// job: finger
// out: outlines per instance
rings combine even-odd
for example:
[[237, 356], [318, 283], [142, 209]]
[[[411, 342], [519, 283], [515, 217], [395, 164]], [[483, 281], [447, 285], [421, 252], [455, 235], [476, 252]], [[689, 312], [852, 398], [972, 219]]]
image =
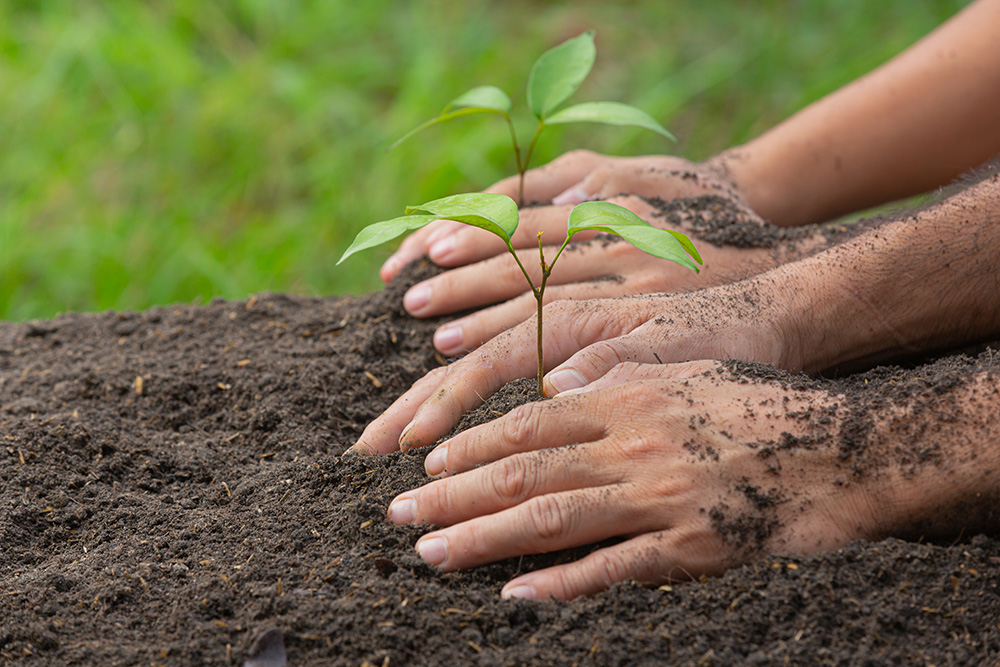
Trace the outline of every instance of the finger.
[[[469, 266], [457, 268], [415, 285], [404, 294], [403, 304], [408, 313], [416, 317], [428, 317], [475, 308], [507, 300], [526, 292], [542, 281], [537, 248], [516, 252], [531, 281], [530, 285], [519, 265], [507, 254], [482, 261]], [[583, 248], [581, 253], [569, 251], [564, 253], [550, 275], [547, 283], [553, 285], [577, 282], [604, 277], [617, 268], [605, 262], [587, 261], [595, 252]], [[548, 255], [550, 260], [558, 249], [548, 245]]]
[[359, 439], [347, 452], [364, 455], [377, 454], [386, 454], [399, 449], [399, 437], [405, 426], [411, 420], [416, 409], [441, 383], [447, 372], [448, 366], [442, 366], [431, 371], [417, 382], [391, 405], [386, 411], [367, 426]]
[[707, 344], [692, 344], [691, 338], [701, 340], [702, 336], [691, 336], [684, 340], [671, 339], [667, 327], [670, 322], [651, 322], [618, 337], [600, 340], [582, 349], [548, 373], [544, 379], [546, 395], [554, 396], [566, 391], [582, 387], [602, 377], [616, 366], [626, 362], [645, 364], [659, 364], [685, 362], [694, 359], [712, 358], [706, 352]]
[[643, 531], [655, 519], [642, 503], [637, 503], [630, 492], [631, 485], [618, 484], [535, 496], [516, 506], [490, 515], [477, 518], [422, 536], [416, 545], [416, 551], [425, 561], [446, 571], [469, 568], [519, 555], [548, 552], [594, 542], [626, 532]]
[[[534, 497], [565, 491], [610, 485], [620, 481], [620, 471], [612, 467], [595, 465], [593, 458], [579, 448], [574, 448], [570, 453], [550, 449], [513, 454], [493, 463], [456, 476], [444, 478], [400, 495], [391, 502], [387, 515], [396, 524], [415, 522], [447, 526], [512, 508]], [[599, 426], [594, 433], [599, 434], [603, 429]], [[593, 443], [597, 448], [602, 443]]]
[[[503, 460], [515, 454], [593, 441], [604, 437], [606, 421], [610, 418], [608, 406], [589, 396], [578, 399], [566, 399], [558, 401], [538, 401], [521, 405], [500, 418], [465, 431], [439, 445], [425, 458], [425, 470], [432, 476], [445, 472], [452, 474], [469, 470], [480, 464]], [[482, 467], [476, 474], [478, 479], [486, 475], [507, 475], [517, 471], [499, 468], [491, 470]], [[459, 485], [473, 483], [473, 476]], [[530, 462], [531, 466], [537, 466], [538, 462]]]
[[615, 583], [632, 580], [645, 584], [656, 584], [668, 581], [678, 581], [719, 574], [730, 564], [728, 555], [706, 531], [692, 536], [676, 529], [642, 534], [621, 543], [597, 550], [577, 561], [544, 569], [517, 577], [506, 584], [500, 593], [503, 598], [546, 599], [570, 600], [582, 596], [592, 595], [609, 588]]
[[580, 180], [553, 198], [553, 204], [574, 204], [595, 199], [605, 199], [623, 193], [649, 197], [656, 196], [666, 199], [700, 193], [705, 189], [693, 171], [690, 163], [668, 156], [643, 156], [602, 162]]
[[462, 226], [462, 223], [449, 220], [437, 220], [408, 235], [403, 241], [397, 251], [386, 260], [380, 269], [380, 277], [386, 284], [408, 263], [426, 254], [428, 246], [437, 239], [447, 235]]
[[[553, 197], [575, 183], [580, 181], [585, 175], [599, 164], [612, 158], [586, 150], [573, 150], [542, 166], [526, 172], [524, 182], [524, 196], [525, 204], [538, 203], [549, 203]], [[493, 185], [486, 191], [504, 194], [517, 200], [519, 192], [519, 176], [512, 176]]]
[[664, 364], [647, 364], [632, 362], [627, 362], [616, 365], [608, 373], [580, 388], [565, 391], [557, 395], [561, 398], [586, 393], [635, 381], [658, 379], [681, 379], [693, 377], [704, 373], [719, 369], [720, 365], [718, 361], [710, 360], [700, 360], [691, 362]]
[[[534, 376], [537, 371], [537, 322], [529, 320], [497, 336], [472, 353], [451, 365], [448, 374], [433, 395], [418, 408], [413, 420], [400, 437], [401, 446], [405, 449], [429, 445], [448, 432], [463, 414], [480, 403], [510, 380]], [[559, 331], [559, 336], [543, 336], [544, 359], [547, 365], [557, 364], [567, 359], [572, 353], [598, 341], [623, 334], [640, 325], [648, 315], [649, 304], [643, 301], [597, 300], [578, 302], [564, 300], [545, 306], [544, 318], [550, 331]]]
[[[503, 241], [494, 235], [474, 227], [464, 225], [435, 238], [427, 249], [427, 253], [434, 262], [441, 266], [452, 267], [471, 263], [505, 253], [507, 249]], [[543, 241], [550, 245], [560, 245], [566, 236], [567, 222], [572, 207], [539, 206], [521, 209], [518, 227], [510, 241], [515, 248], [533, 248], [537, 251], [539, 231], [543, 234]], [[582, 232], [574, 237], [575, 241], [594, 237], [595, 232]], [[531, 263], [537, 263], [537, 256]]]
[[[475, 349], [500, 333], [525, 321], [537, 312], [537, 301], [532, 293], [525, 292], [519, 296], [493, 307], [483, 309], [469, 316], [442, 325], [434, 334], [434, 345], [443, 355], [452, 356]], [[613, 281], [597, 281], [547, 287], [543, 302], [547, 304], [562, 300], [583, 300], [619, 296], [634, 293], [626, 284]]]

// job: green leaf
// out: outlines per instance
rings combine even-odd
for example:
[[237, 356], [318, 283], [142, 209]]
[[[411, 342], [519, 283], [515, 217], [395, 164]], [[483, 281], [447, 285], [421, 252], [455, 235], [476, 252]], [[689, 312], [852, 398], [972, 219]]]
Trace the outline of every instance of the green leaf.
[[557, 46], [542, 54], [534, 64], [529, 76], [527, 94], [528, 105], [539, 120], [543, 120], [575, 92], [592, 68], [596, 55], [593, 31], [588, 31]]
[[450, 102], [443, 112], [445, 113], [458, 108], [476, 108], [486, 110], [491, 110], [501, 113], [509, 113], [512, 106], [511, 100], [503, 90], [493, 86], [481, 86], [472, 89]]
[[338, 261], [338, 265], [355, 253], [381, 244], [391, 240], [409, 231], [418, 229], [439, 218], [433, 215], [407, 215], [402, 217], [375, 223], [366, 227], [360, 231], [353, 242]]
[[511, 108], [511, 102], [508, 96], [500, 89], [492, 86], [481, 86], [470, 90], [450, 102], [439, 116], [424, 123], [409, 132], [389, 146], [387, 150], [391, 150], [407, 139], [421, 131], [439, 123], [462, 116], [485, 113], [496, 113], [507, 117]]
[[518, 225], [518, 209], [514, 200], [505, 195], [490, 193], [465, 193], [436, 200], [417, 206], [407, 207], [406, 214], [430, 214], [438, 218], [454, 220], [490, 231], [501, 238], [510, 247], [510, 240]]
[[617, 235], [644, 252], [657, 257], [670, 260], [695, 271], [699, 270], [691, 257], [699, 264], [703, 262], [689, 239], [679, 232], [657, 229], [626, 208], [605, 201], [593, 201], [579, 204], [570, 214], [567, 233], [570, 238], [580, 231], [591, 230]]
[[623, 126], [636, 126], [656, 132], [674, 141], [677, 139], [651, 116], [645, 112], [632, 106], [615, 102], [586, 102], [563, 109], [544, 119], [547, 125], [584, 122], [591, 122]]
[[387, 150], [391, 150], [407, 139], [421, 131], [439, 123], [455, 118], [468, 115], [484, 113], [504, 113], [491, 108], [479, 107], [467, 107], [444, 113], [437, 117], [426, 122], [409, 132], [389, 146]]

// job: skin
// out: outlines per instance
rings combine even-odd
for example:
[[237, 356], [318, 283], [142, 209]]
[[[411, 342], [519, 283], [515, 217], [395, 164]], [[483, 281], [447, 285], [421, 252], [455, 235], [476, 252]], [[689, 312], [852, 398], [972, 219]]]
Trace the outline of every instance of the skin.
[[[770, 222], [782, 226], [810, 224], [942, 186], [960, 174], [1000, 153], [1000, 125], [994, 121], [1000, 102], [1000, 60], [995, 55], [995, 36], [1000, 28], [1000, 0], [978, 0], [914, 46], [870, 74], [824, 98], [759, 137], [699, 164], [668, 156], [615, 158], [584, 151], [574, 151], [526, 175], [526, 199], [555, 204], [527, 211], [513, 242], [516, 248], [536, 247], [536, 232], [543, 231], [545, 242], [557, 244], [564, 238], [567, 213], [571, 205], [590, 199], [614, 197], [621, 193], [668, 198], [720, 194], [734, 198]], [[466, 267], [413, 286], [404, 305], [416, 317], [437, 316], [470, 307], [506, 304], [443, 326], [434, 343], [442, 353], [453, 354], [473, 348], [491, 336], [532, 314], [522, 278], [505, 270], [487, 293], [479, 290], [505, 261], [479, 263], [504, 251], [502, 244], [487, 233], [451, 221], [439, 221], [410, 236], [380, 270], [383, 280], [389, 281], [405, 263], [426, 253], [443, 268]], [[554, 277], [562, 286], [552, 298], [608, 297], [635, 293], [636, 285], [665, 292], [689, 288], [691, 278], [665, 266], [639, 262], [638, 255], [621, 258], [617, 251], [591, 250], [575, 265]], [[751, 274], [755, 260], [732, 248], [706, 251], [712, 256], [700, 287]], [[593, 282], [616, 264], [626, 279], [622, 284]], [[488, 190], [516, 197], [515, 177], [497, 183]], [[616, 201], [644, 216], [641, 199], [630, 195]], [[693, 239], [703, 252], [711, 246]]]
[[[1000, 439], [1000, 377], [978, 376], [956, 391], [959, 400], [972, 406], [967, 416], [974, 426], [941, 423], [904, 405], [881, 413], [867, 447], [884, 455], [899, 443], [893, 425], [898, 420], [933, 423], [936, 429], [926, 444], [939, 445], [951, 469], [911, 469], [890, 458], [884, 469], [857, 475], [839, 447], [839, 397], [819, 391], [793, 391], [775, 382], [738, 382], [715, 371], [714, 361], [675, 366], [622, 364], [588, 387], [547, 402], [526, 404], [497, 420], [462, 433], [435, 449], [427, 458], [428, 473], [448, 476], [396, 497], [387, 513], [396, 524], [419, 522], [445, 527], [422, 536], [415, 547], [424, 560], [447, 571], [469, 568], [506, 557], [557, 550], [615, 537], [627, 538], [577, 561], [521, 575], [503, 586], [502, 596], [533, 599], [566, 599], [592, 594], [628, 578], [649, 584], [714, 574], [771, 551], [807, 553], [833, 549], [857, 538], [873, 539], [920, 530], [920, 535], [949, 534], [955, 527], [948, 522], [960, 513], [964, 526], [996, 529], [1000, 446], [982, 451], [981, 443]], [[812, 437], [814, 445], [761, 458], [760, 449], [786, 435]], [[796, 410], [831, 411], [837, 416], [820, 426], [794, 417]], [[749, 526], [749, 536], [733, 529], [737, 519]], [[965, 501], [976, 498], [971, 513]], [[705, 370], [685, 380], [675, 378]]]
[[[1000, 174], [996, 175], [915, 215], [887, 221], [821, 252], [737, 282], [687, 294], [660, 294], [579, 302], [559, 301], [544, 307], [549, 334], [545, 339], [545, 359], [551, 365], [544, 379], [547, 396], [587, 385], [623, 361], [651, 364], [729, 358], [765, 363], [789, 370], [816, 371], [851, 367], [1000, 335], [1000, 291], [996, 270], [1000, 263]], [[353, 450], [363, 453], [380, 453], [429, 445], [448, 432], [461, 416], [512, 379], [532, 376], [536, 363], [534, 322], [529, 320], [492, 339], [457, 362], [426, 375], [367, 427]]]
[[[1000, 174], [994, 176], [914, 216], [888, 221], [827, 250], [736, 283], [680, 296], [662, 295], [550, 304], [546, 318], [564, 335], [549, 338], [545, 355], [559, 364], [545, 378], [555, 401], [527, 406], [445, 442], [424, 459], [428, 474], [452, 476], [399, 496], [388, 509], [390, 520], [446, 526], [421, 538], [415, 548], [427, 562], [452, 571], [500, 558], [585, 544], [616, 535], [629, 538], [574, 563], [518, 577], [502, 589], [505, 597], [568, 598], [592, 593], [629, 577], [648, 582], [714, 573], [773, 551], [809, 552], [832, 549], [852, 539], [916, 533], [922, 536], [997, 527], [1000, 383], [996, 376], [972, 377], [960, 393], [961, 419], [931, 410], [884, 407], [874, 416], [874, 441], [889, 458], [917, 444], [937, 446], [951, 468], [914, 471], [903, 466], [846, 485], [839, 439], [840, 418], [802, 422], [793, 415], [807, 405], [821, 410], [843, 400], [821, 392], [797, 392], [772, 383], [727, 381], [711, 373], [715, 362], [668, 363], [690, 359], [737, 358], [808, 371], [1000, 335], [1000, 293], [995, 268], [1000, 261]], [[424, 377], [366, 429], [353, 452], [373, 453], [427, 446], [449, 431], [459, 417], [509, 380], [528, 375], [534, 362], [531, 321], [499, 336], [461, 360]], [[767, 534], [755, 543], [728, 539], [712, 511], [753, 515], [740, 485], [767, 489], [782, 500], [763, 520]], [[815, 438], [822, 445], [796, 454], [778, 480], [753, 454], [753, 446], [785, 433]], [[681, 451], [692, 439], [720, 453], [711, 464]], [[750, 412], [754, 406], [767, 411], [765, 420]]]
[[[1000, 335], [1000, 177], [995, 175], [931, 208], [872, 227], [837, 245], [734, 282], [683, 295], [662, 294], [552, 303], [545, 307], [548, 326], [546, 388], [554, 401], [527, 406], [439, 445], [424, 461], [428, 474], [446, 477], [399, 496], [387, 510], [392, 521], [443, 526], [420, 539], [416, 548], [425, 561], [451, 571], [494, 560], [621, 536], [626, 540], [569, 564], [520, 576], [503, 588], [504, 597], [567, 598], [593, 593], [625, 578], [651, 582], [717, 572], [775, 550], [805, 553], [833, 548], [851, 539], [899, 535], [953, 535], [963, 530], [996, 530], [1000, 503], [1000, 380], [983, 372], [948, 390], [961, 418], [915, 405], [882, 406], [873, 414], [866, 447], [884, 463], [876, 474], [848, 477], [840, 445], [841, 397], [759, 381], [733, 381], [705, 359], [738, 358], [795, 370], [845, 368]], [[1000, 22], [1000, 0], [981, 0], [900, 57], [751, 142], [704, 164], [617, 162], [591, 154], [571, 154], [564, 164], [532, 172], [530, 196], [557, 204], [538, 212], [524, 237], [551, 225], [560, 204], [623, 191], [671, 196], [723, 192], [779, 225], [807, 223], [932, 187], [1000, 151], [1000, 131], [994, 112], [1000, 97], [1000, 64], [990, 40]], [[535, 326], [530, 320], [492, 339], [459, 361], [424, 377], [367, 428], [352, 451], [367, 454], [431, 445], [464, 414], [509, 380], [533, 374]], [[484, 258], [446, 221], [410, 239], [382, 273], [390, 278], [400, 260], [447, 240], [451, 251], [437, 261], [453, 266]], [[726, 515], [754, 516], [753, 497], [739, 488], [765, 489], [775, 500], [754, 540], [734, 540], [724, 527]], [[749, 451], [783, 433], [814, 439], [816, 446], [786, 454], [778, 476]], [[904, 465], [915, 434], [942, 453], [943, 465]], [[447, 312], [434, 295], [462, 300], [460, 286], [445, 290], [437, 282], [424, 312]], [[793, 414], [802, 406], [831, 410], [831, 419], [801, 421]], [[698, 457], [693, 446], [711, 447], [719, 459]], [[748, 413], [765, 409], [764, 420]]]

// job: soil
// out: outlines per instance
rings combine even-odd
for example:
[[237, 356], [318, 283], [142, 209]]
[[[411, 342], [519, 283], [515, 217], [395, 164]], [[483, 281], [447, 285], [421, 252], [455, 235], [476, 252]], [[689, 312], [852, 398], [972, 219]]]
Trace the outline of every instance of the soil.
[[[392, 526], [385, 518], [386, 505], [395, 494], [425, 482], [421, 452], [369, 458], [340, 456], [367, 423], [422, 374], [443, 362], [429, 343], [436, 322], [409, 319], [399, 306], [404, 286], [432, 269], [422, 264], [379, 294], [351, 300], [260, 295], [245, 301], [159, 308], [139, 313], [70, 314], [42, 322], [0, 324], [0, 545], [0, 657], [6, 664], [147, 665], [357, 665], [552, 664], [556, 665], [987, 664], [1000, 658], [1000, 539], [973, 534], [942, 544], [898, 540], [853, 543], [833, 553], [808, 557], [768, 556], [716, 578], [652, 588], [626, 583], [591, 598], [568, 603], [501, 601], [499, 587], [517, 573], [580, 555], [572, 552], [514, 559], [463, 573], [442, 575], [414, 555], [421, 528]], [[730, 365], [728, 372], [838, 388], [875, 402], [980, 370], [987, 357], [958, 356], [927, 367], [881, 369], [835, 381], [789, 376], [761, 367]], [[480, 411], [486, 420], [510, 407], [490, 405]]]

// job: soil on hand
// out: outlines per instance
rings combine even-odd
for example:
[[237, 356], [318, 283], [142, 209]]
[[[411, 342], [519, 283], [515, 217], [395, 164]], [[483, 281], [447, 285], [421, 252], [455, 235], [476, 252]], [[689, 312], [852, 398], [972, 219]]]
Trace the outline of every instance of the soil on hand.
[[[858, 542], [833, 553], [811, 557], [769, 556], [718, 578], [654, 588], [625, 583], [593, 598], [564, 603], [499, 600], [500, 587], [515, 574], [579, 555], [572, 552], [504, 561], [469, 572], [443, 575], [422, 563], [412, 548], [422, 529], [392, 526], [384, 517], [388, 502], [398, 493], [425, 482], [421, 452], [368, 458], [341, 457], [367, 423], [422, 374], [441, 363], [430, 343], [435, 323], [408, 318], [399, 306], [403, 288], [427, 267], [417, 267], [383, 293], [360, 299], [313, 299], [264, 294], [244, 301], [160, 308], [144, 312], [62, 316], [51, 321], [0, 325], [0, 506], [0, 661], [11, 664], [279, 665], [289, 665], [622, 664], [977, 664], [1000, 656], [1000, 541], [970, 534], [948, 545], [905, 541]], [[954, 376], [971, 373], [979, 361], [957, 356], [934, 372]], [[853, 383], [852, 392], [883, 391], [887, 382]], [[917, 370], [892, 369], [870, 377], [905, 378]]]

